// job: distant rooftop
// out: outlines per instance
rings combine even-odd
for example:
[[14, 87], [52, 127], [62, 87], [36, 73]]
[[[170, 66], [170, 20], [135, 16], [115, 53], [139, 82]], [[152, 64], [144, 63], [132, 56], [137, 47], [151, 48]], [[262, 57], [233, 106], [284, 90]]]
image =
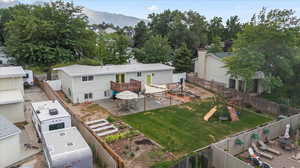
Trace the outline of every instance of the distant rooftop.
[[0, 115], [0, 140], [7, 138], [11, 136], [16, 135], [21, 133], [21, 130], [18, 128], [12, 123], [4, 117]]
[[24, 100], [22, 94], [19, 90], [6, 90], [4, 91], [0, 91], [0, 105], [9, 104], [19, 103], [24, 102]]
[[85, 152], [90, 150], [88, 145], [79, 132], [76, 127], [70, 127], [72, 128], [63, 129], [55, 131], [54, 131], [44, 134], [45, 143], [48, 148], [50, 155], [54, 157], [63, 157], [66, 155], [62, 155], [67, 153], [69, 154], [73, 152], [75, 153], [84, 154], [81, 152]]
[[[39, 111], [39, 113], [37, 113], [37, 116], [40, 121], [44, 121], [46, 120], [70, 116], [70, 115], [57, 100], [53, 101], [48, 101], [36, 102], [32, 103], [33, 110], [36, 112]], [[57, 115], [50, 115], [49, 110], [51, 109], [57, 109], [58, 113]]]
[[0, 78], [8, 78], [21, 77], [25, 76], [25, 73], [22, 67], [20, 66], [9, 66], [7, 67], [0, 67]]
[[55, 70], [59, 70], [63, 71], [69, 75], [69, 76], [73, 76], [92, 75], [99, 75], [114, 74], [118, 73], [135, 72], [155, 71], [166, 70], [174, 70], [174, 67], [158, 63], [156, 64], [133, 64], [115, 65], [95, 66], [81, 65], [77, 65], [77, 64], [69, 66], [57, 68], [52, 69]]

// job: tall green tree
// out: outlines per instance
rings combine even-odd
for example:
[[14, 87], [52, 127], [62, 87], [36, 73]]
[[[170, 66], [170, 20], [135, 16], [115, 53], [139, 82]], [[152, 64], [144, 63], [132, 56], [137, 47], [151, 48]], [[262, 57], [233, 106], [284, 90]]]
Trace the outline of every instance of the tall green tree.
[[149, 37], [149, 30], [145, 22], [143, 21], [140, 22], [135, 26], [134, 31], [135, 32], [133, 37], [134, 43], [134, 47], [139, 48], [141, 48], [142, 47]]
[[175, 67], [175, 71], [178, 72], [191, 72], [193, 71], [192, 60], [193, 55], [191, 51], [192, 50], [189, 50], [186, 44], [182, 44], [182, 46], [178, 49], [175, 51], [175, 55], [173, 65]]
[[164, 37], [157, 35], [155, 36], [151, 36], [150, 38], [141, 49], [136, 49], [135, 52], [135, 57], [139, 62], [146, 63], [167, 63], [171, 61], [172, 59], [172, 48], [170, 47], [168, 39]]
[[249, 83], [253, 76], [259, 71], [264, 73], [264, 87], [270, 91], [274, 88], [279, 87], [295, 74], [293, 67], [299, 63], [299, 48], [297, 36], [298, 32], [296, 31], [299, 26], [300, 22], [294, 15], [294, 11], [290, 10], [272, 10], [268, 12], [264, 8], [258, 15], [254, 15], [251, 23], [246, 25], [243, 32], [239, 34], [237, 39], [234, 44], [234, 56], [225, 59], [227, 69], [228, 67], [230, 75], [243, 77]]
[[132, 42], [129, 37], [123, 34], [115, 33], [111, 34], [100, 34], [98, 38], [97, 48], [97, 52], [96, 56], [97, 60], [103, 64], [123, 64], [128, 62], [128, 61], [132, 56], [131, 48], [132, 44]]
[[223, 47], [224, 49], [223, 44], [223, 42], [222, 42], [220, 37], [219, 36], [215, 36], [213, 39], [211, 44], [209, 48], [208, 47], [208, 52], [211, 53], [223, 52]]
[[222, 39], [223, 37], [224, 31], [225, 31], [222, 19], [222, 17], [215, 17], [211, 19], [209, 25], [209, 30], [208, 39], [209, 43], [212, 43], [215, 38], [218, 38]]
[[226, 25], [223, 39], [226, 40], [233, 40], [237, 38], [238, 33], [242, 31], [242, 29], [243, 25], [240, 22], [240, 20], [238, 16], [232, 16], [226, 21]]
[[52, 65], [63, 62], [69, 62], [78, 60], [85, 57], [94, 57], [96, 50], [96, 35], [88, 26], [86, 16], [81, 14], [81, 8], [74, 6], [73, 3], [59, 1], [48, 3], [42, 5], [18, 5], [9, 9], [11, 12], [11, 19], [5, 23], [5, 43], [9, 55], [15, 58], [17, 63], [21, 65], [33, 65], [37, 66], [48, 67], [47, 69]]

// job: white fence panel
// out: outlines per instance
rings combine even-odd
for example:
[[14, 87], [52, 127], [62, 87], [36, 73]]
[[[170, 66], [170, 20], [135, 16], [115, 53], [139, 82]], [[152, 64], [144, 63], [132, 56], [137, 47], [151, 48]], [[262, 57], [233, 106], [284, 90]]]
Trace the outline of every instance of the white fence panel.
[[182, 79], [186, 80], [186, 73], [174, 73], [173, 76], [173, 83], [177, 83], [181, 81], [179, 80]]
[[49, 85], [54, 91], [58, 91], [61, 90], [62, 87], [61, 80], [53, 80], [49, 81], [46, 81]]

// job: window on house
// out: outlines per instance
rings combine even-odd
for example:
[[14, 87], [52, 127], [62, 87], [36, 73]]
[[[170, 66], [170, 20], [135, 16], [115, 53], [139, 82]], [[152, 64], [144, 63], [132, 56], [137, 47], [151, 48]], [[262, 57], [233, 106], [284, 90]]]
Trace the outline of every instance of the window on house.
[[88, 76], [88, 81], [90, 81], [94, 80], [94, 76]]
[[82, 76], [82, 81], [87, 81], [88, 80], [87, 76]]
[[49, 125], [49, 131], [54, 130], [61, 129], [65, 128], [65, 124], [63, 123], [56, 123], [58, 124], [53, 124]]
[[91, 93], [85, 93], [84, 95], [84, 99], [92, 99], [93, 98], [93, 94]]
[[93, 98], [93, 94], [91, 93], [88, 94], [89, 99], [92, 99]]
[[104, 92], [104, 96], [107, 97], [111, 96], [110, 95], [110, 91], [108, 90]]
[[142, 76], [142, 72], [137, 72], [137, 76], [140, 77]]
[[82, 81], [85, 81], [83, 82], [88, 81], [93, 81], [94, 80], [94, 76], [82, 76]]
[[234, 79], [229, 79], [229, 88], [235, 89], [236, 87], [236, 80]]

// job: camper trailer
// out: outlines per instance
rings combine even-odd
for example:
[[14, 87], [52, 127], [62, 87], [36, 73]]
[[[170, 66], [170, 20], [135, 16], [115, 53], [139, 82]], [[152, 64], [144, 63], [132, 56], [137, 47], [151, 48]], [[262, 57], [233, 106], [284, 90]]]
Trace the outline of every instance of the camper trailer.
[[24, 70], [25, 74], [24, 78], [23, 76], [24, 85], [25, 87], [29, 87], [34, 85], [33, 72], [30, 70]]
[[48, 132], [60, 129], [69, 128], [71, 127], [71, 117], [70, 115], [57, 100], [52, 100], [54, 101], [48, 101], [36, 102], [32, 103], [32, 109], [33, 107], [32, 116], [32, 120], [34, 124], [38, 134], [39, 138], [43, 138], [42, 137], [43, 134]]
[[49, 168], [93, 168], [92, 152], [90, 148], [83, 138], [75, 126], [70, 128], [68, 128], [49, 132], [44, 134], [44, 154]]

